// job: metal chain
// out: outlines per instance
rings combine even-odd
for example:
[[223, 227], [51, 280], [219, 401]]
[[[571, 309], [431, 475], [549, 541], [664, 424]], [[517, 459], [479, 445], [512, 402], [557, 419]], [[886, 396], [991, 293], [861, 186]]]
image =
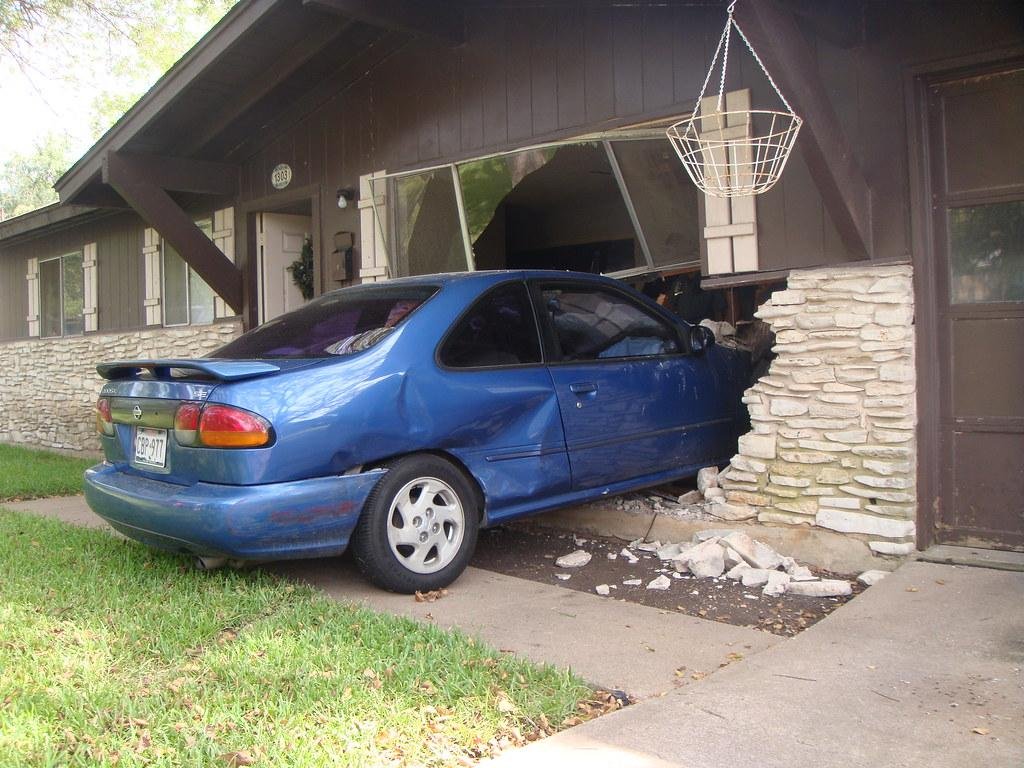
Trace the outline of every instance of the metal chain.
[[[730, 19], [733, 25], [746, 45], [752, 56], [758, 64], [775, 91], [786, 108], [792, 114], [796, 114], [770, 74], [748, 39], [736, 21], [730, 13]], [[723, 84], [724, 82], [724, 73], [723, 75]], [[735, 1], [731, 5], [735, 5]]]
[[691, 117], [691, 122], [696, 119], [703, 99], [719, 57], [719, 53], [723, 54], [717, 108], [718, 113], [723, 111], [724, 93], [728, 58], [731, 36], [731, 29], [735, 27], [739, 35], [784, 105], [791, 114], [796, 114], [768, 71], [766, 67], [734, 17], [734, 12], [737, 0], [732, 0], [727, 9], [728, 17], [714, 54]]

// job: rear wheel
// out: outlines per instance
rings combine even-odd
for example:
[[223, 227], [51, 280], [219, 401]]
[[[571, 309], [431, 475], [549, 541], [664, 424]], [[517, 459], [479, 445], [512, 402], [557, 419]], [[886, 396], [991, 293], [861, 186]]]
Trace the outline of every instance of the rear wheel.
[[404, 457], [387, 465], [388, 471], [369, 495], [352, 540], [352, 551], [358, 567], [369, 580], [382, 588], [401, 593], [438, 589], [448, 585], [458, 577], [470, 561], [475, 547], [479, 525], [479, 512], [471, 484], [462, 472], [448, 461], [437, 456], [424, 454]]

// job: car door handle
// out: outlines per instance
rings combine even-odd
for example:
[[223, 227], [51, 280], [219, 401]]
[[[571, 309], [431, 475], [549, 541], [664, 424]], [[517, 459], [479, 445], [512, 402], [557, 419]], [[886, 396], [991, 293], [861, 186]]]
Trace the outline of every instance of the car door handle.
[[586, 382], [579, 383], [570, 384], [569, 388], [571, 392], [577, 395], [596, 393], [598, 389], [596, 383]]

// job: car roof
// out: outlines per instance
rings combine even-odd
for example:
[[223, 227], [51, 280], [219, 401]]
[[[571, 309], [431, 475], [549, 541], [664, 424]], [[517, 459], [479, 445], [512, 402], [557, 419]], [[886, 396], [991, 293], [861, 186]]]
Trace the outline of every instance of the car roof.
[[616, 284], [615, 280], [604, 276], [585, 272], [549, 270], [481, 270], [483, 271], [442, 273], [395, 278], [380, 284], [389, 286], [402, 285], [444, 285], [460, 282], [480, 283], [489, 285], [503, 280], [519, 278], [561, 279], [584, 280]]

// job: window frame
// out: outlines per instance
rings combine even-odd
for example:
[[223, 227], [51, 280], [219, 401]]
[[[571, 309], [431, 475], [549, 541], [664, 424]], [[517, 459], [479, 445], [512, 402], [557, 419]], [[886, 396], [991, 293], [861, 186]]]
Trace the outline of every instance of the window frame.
[[[457, 316], [450, 324], [435, 347], [434, 354], [434, 361], [437, 368], [442, 371], [455, 373], [521, 369], [541, 367], [548, 365], [548, 353], [535, 300], [529, 281], [520, 276], [504, 280], [487, 288], [484, 292], [475, 297]], [[513, 284], [517, 284], [523, 287], [532, 317], [541, 359], [537, 362], [500, 365], [468, 366], [451, 366], [443, 363], [441, 355], [443, 349], [464, 320], [480, 302], [484, 301], [494, 293]]]
[[[582, 280], [536, 277], [527, 280], [535, 313], [538, 317], [541, 328], [543, 354], [547, 365], [558, 365], [562, 366], [604, 364], [609, 365], [620, 364], [624, 361], [649, 361], [691, 356], [692, 352], [684, 336], [684, 330], [690, 326], [685, 321], [674, 319], [671, 315], [642, 295], [638, 296], [616, 286]], [[556, 331], [547, 312], [541, 312], [539, 308], [543, 306], [543, 291], [550, 288], [577, 289], [609, 293], [615, 295], [636, 307], [640, 311], [670, 328], [676, 341], [677, 351], [652, 355], [636, 355], [584, 360], [564, 360], [559, 350]]]
[[[640, 222], [633, 199], [614, 151], [613, 142], [661, 140], [671, 145], [663, 129], [684, 116], [674, 116], [650, 125], [597, 132], [551, 142], [545, 142], [429, 166], [383, 174], [371, 181], [374, 218], [383, 235], [382, 240], [389, 272], [394, 277], [404, 276], [399, 272], [399, 259], [395, 246], [399, 226], [396, 221], [396, 181], [407, 177], [449, 169], [452, 176], [459, 221], [466, 257], [466, 268], [469, 273], [476, 271], [473, 247], [470, 241], [464, 194], [459, 171], [460, 166], [499, 157], [509, 157], [520, 153], [567, 146], [583, 143], [601, 143], [608, 159], [614, 178], [632, 225], [634, 235], [645, 265], [604, 274], [615, 279], [626, 279], [643, 275], [676, 271], [702, 265], [700, 258], [660, 265], [656, 264], [647, 241], [647, 235]], [[373, 184], [384, 184], [383, 204], [386, 214], [385, 222], [376, 202], [379, 190]], [[702, 233], [698, 233], [698, 241], [702, 243]]]
[[[166, 238], [160, 237], [160, 305], [161, 327], [170, 328], [181, 328], [196, 325], [210, 325], [217, 321], [216, 306], [217, 293], [213, 290], [213, 301], [211, 308], [213, 319], [208, 323], [192, 323], [191, 277], [194, 270], [182, 256], [175, 251], [176, 255], [181, 259], [186, 269], [184, 282], [185, 310], [186, 321], [182, 323], [167, 323], [166, 250], [168, 246]], [[213, 219], [212, 215], [208, 218], [201, 218], [193, 222], [197, 227], [212, 240], [213, 226]], [[202, 224], [208, 224], [208, 229], [204, 228]], [[202, 277], [196, 273], [197, 278], [202, 279]]]
[[[82, 332], [68, 333], [66, 327], [65, 302], [65, 259], [77, 255], [83, 262], [83, 273], [82, 278], [84, 295], [84, 249], [70, 251], [56, 256], [38, 259], [37, 281], [39, 321], [39, 339], [55, 339], [85, 335], [85, 323], [84, 302], [83, 300], [82, 325]], [[43, 285], [43, 275], [42, 264], [50, 262], [59, 262], [59, 273], [58, 286], [60, 329], [59, 334], [44, 334]]]

